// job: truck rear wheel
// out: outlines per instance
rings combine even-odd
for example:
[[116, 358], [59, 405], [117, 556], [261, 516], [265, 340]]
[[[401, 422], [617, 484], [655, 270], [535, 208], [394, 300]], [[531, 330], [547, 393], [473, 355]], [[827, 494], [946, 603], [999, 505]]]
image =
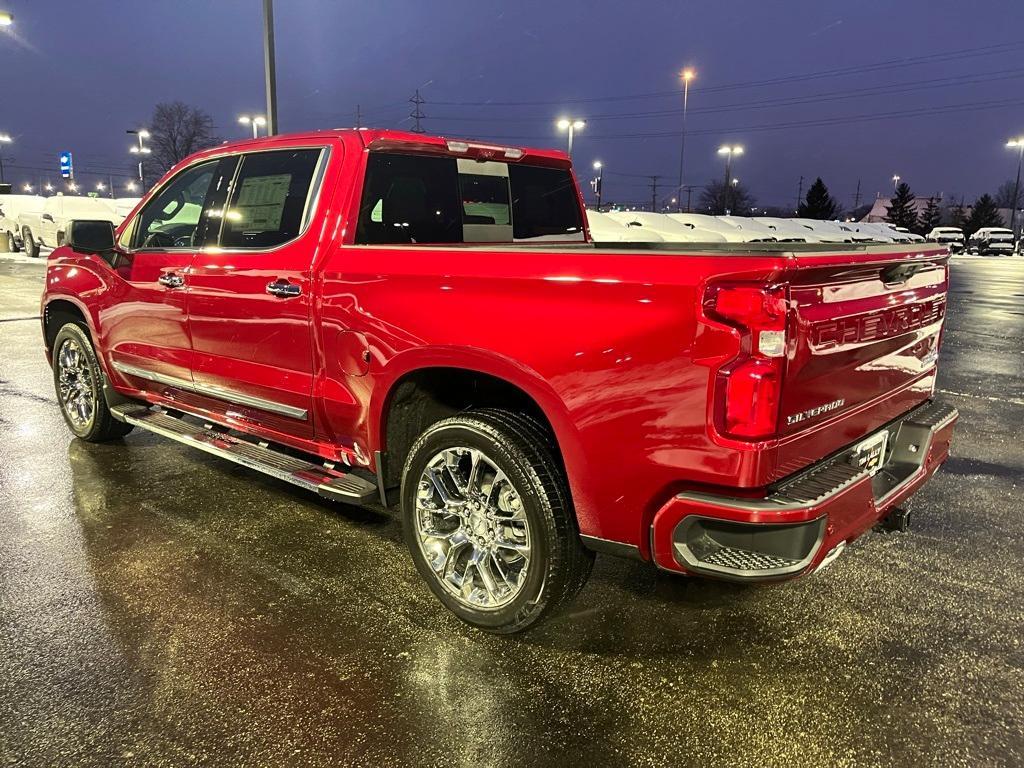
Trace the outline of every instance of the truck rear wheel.
[[111, 414], [103, 395], [103, 374], [88, 335], [77, 323], [71, 322], [64, 325], [57, 334], [53, 347], [53, 371], [55, 387], [63, 417], [73, 435], [90, 442], [103, 442], [123, 437], [132, 430], [132, 426], [116, 420]]
[[523, 630], [567, 604], [584, 584], [592, 568], [593, 556], [581, 543], [564, 473], [554, 454], [551, 438], [535, 421], [523, 415], [497, 409], [469, 411], [431, 425], [414, 443], [404, 469], [401, 496], [405, 539], [419, 572], [442, 603], [467, 623], [493, 633], [510, 633]]

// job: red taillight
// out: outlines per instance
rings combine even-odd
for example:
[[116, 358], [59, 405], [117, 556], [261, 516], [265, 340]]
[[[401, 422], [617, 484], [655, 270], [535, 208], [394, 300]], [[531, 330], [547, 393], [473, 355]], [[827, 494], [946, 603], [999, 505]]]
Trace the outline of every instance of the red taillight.
[[728, 435], [745, 439], [764, 439], [777, 432], [786, 347], [787, 303], [785, 287], [744, 284], [710, 285], [705, 296], [704, 304], [707, 315], [738, 330], [741, 335], [741, 353], [719, 369], [715, 383], [716, 420], [721, 431]]

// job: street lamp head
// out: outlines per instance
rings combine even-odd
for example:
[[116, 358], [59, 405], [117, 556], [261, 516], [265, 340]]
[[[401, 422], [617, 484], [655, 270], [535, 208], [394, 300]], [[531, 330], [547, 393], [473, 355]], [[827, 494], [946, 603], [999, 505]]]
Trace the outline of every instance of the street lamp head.
[[53, 190], [53, 186], [52, 184], [48, 182], [45, 186], [45, 190], [47, 191], [51, 191]]
[[144, 139], [150, 137], [150, 133], [148, 130], [144, 129], [140, 129], [138, 132], [138, 136], [139, 136]]
[[695, 69], [689, 67], [682, 70], [681, 75], [681, 79], [685, 82], [683, 83], [688, 83], [694, 79], [696, 75]]
[[252, 119], [248, 116], [246, 115], [242, 115], [238, 117], [238, 122], [242, 124], [249, 124], [251, 120]]
[[105, 189], [105, 185], [101, 182], [96, 183], [96, 189], [101, 191]]
[[593, 162], [593, 167], [596, 171], [602, 168], [602, 164], [599, 160]]
[[253, 118], [253, 122], [258, 126], [264, 126], [266, 123], [266, 119], [262, 116], [257, 116]]
[[723, 145], [718, 150], [718, 154], [723, 155], [739, 155], [743, 154], [744, 148], [739, 145], [732, 146], [728, 145]]
[[586, 121], [578, 119], [573, 122], [573, 127], [575, 130], [579, 130], [585, 127]]
[[23, 186], [23, 191], [30, 193], [32, 192], [32, 185], [26, 182]]
[[1024, 136], [1009, 140], [1006, 144], [1006, 148], [1013, 148], [1024, 147]]
[[0, 143], [9, 143], [13, 141], [11, 137], [7, 134], [0, 134]]
[[0, 27], [6, 27], [10, 26], [14, 23], [14, 19], [13, 15], [9, 12], [5, 11], [0, 11]]
[[126, 184], [126, 188], [129, 192], [130, 191], [134, 192], [137, 188], [135, 182], [130, 181]]
[[136, 145], [132, 145], [129, 150], [129, 152], [133, 154], [137, 154], [141, 151], [139, 147]]
[[557, 121], [556, 125], [559, 130], [567, 130], [571, 124], [571, 120], [564, 118], [562, 118]]

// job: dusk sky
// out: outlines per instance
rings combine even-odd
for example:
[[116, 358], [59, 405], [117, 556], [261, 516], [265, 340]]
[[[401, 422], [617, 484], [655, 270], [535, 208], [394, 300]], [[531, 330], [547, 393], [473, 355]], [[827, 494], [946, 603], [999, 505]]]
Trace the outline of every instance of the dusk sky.
[[[725, 141], [747, 148], [733, 170], [762, 205], [792, 205], [801, 174], [808, 182], [820, 174], [842, 203], [849, 207], [859, 178], [863, 203], [889, 191], [896, 172], [922, 197], [939, 192], [971, 199], [1013, 177], [1017, 166], [1005, 140], [1024, 133], [1024, 4], [1018, 0], [983, 2], [726, 2], [455, 2], [278, 0], [275, 6], [281, 131], [352, 126], [360, 103], [366, 125], [410, 128], [408, 99], [418, 86], [425, 101], [426, 131], [527, 145], [565, 146], [553, 123], [562, 114], [588, 119], [573, 152], [584, 183], [594, 158], [605, 162], [605, 199], [649, 201], [645, 179], [621, 174], [662, 174], [666, 190], [677, 182], [682, 98], [678, 72], [684, 65], [697, 68], [688, 117], [687, 183], [701, 184], [725, 172], [715, 149]], [[246, 135], [236, 116], [264, 110], [261, 3], [257, 0], [134, 2], [3, 0], [0, 7], [13, 12], [16, 25], [0, 35], [3, 93], [0, 130], [15, 140], [4, 148], [8, 181], [57, 180], [57, 152], [71, 149], [80, 179], [90, 181], [87, 171], [131, 175], [128, 129], [144, 124], [158, 101], [180, 100], [210, 111], [224, 139]]]

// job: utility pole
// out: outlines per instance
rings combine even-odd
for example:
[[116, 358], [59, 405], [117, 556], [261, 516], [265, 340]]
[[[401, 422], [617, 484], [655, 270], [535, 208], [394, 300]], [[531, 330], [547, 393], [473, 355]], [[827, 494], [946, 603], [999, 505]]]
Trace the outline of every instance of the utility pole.
[[356, 117], [356, 129], [361, 129], [361, 105], [357, 104]]
[[797, 201], [794, 207], [794, 212], [798, 212], [800, 202], [802, 198], [802, 189], [804, 178], [802, 175], [799, 178]]
[[860, 204], [861, 192], [861, 179], [858, 179], [856, 190], [854, 198], [854, 203], [853, 207], [854, 211], [858, 208]]
[[692, 191], [693, 187], [687, 187], [687, 213], [691, 213], [691, 201]]
[[267, 136], [278, 134], [278, 121], [276, 83], [276, 70], [274, 40], [273, 5], [273, 0], [263, 0], [265, 83], [267, 107]]
[[657, 212], [657, 197], [658, 181], [661, 175], [653, 175], [649, 177], [651, 180], [650, 185], [652, 197], [651, 200], [651, 212]]
[[425, 102], [421, 97], [418, 89], [416, 89], [414, 97], [409, 100], [414, 106], [409, 116], [414, 119], [414, 126], [411, 132], [418, 133], [425, 133], [420, 121], [427, 116], [422, 112], [421, 107]]

